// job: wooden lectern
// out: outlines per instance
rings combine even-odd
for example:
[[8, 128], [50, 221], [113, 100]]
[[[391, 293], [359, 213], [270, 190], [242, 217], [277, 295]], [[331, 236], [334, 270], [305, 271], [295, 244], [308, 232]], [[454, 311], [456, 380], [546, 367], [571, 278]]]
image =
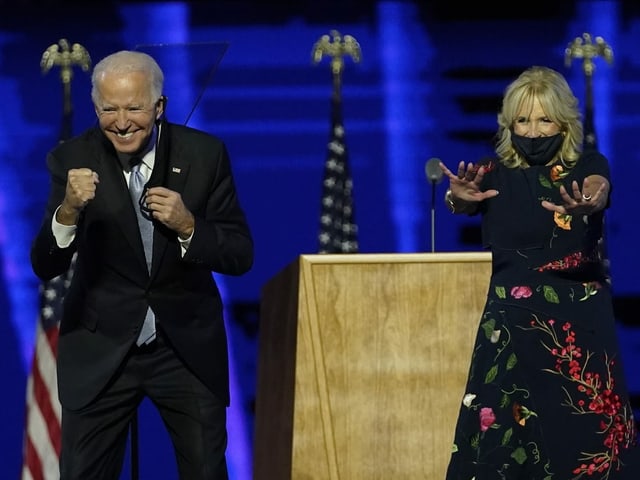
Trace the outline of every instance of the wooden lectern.
[[254, 455], [254, 480], [387, 480], [392, 479], [443, 480], [451, 451], [454, 427], [463, 393], [473, 343], [486, 297], [490, 274], [490, 253], [458, 253], [302, 255], [263, 286], [261, 302]]

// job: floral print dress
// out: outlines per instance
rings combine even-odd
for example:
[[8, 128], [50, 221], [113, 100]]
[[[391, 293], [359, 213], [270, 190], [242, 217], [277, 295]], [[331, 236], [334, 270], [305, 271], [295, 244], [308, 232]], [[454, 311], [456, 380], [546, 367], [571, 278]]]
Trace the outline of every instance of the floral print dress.
[[558, 187], [563, 184], [569, 190], [573, 179], [581, 185], [585, 176], [597, 174], [610, 178], [606, 158], [594, 151], [587, 151], [573, 169], [560, 165], [510, 169], [494, 161], [486, 162], [482, 189], [496, 188], [500, 195], [481, 203], [483, 244], [492, 251], [492, 275], [486, 304], [479, 325], [466, 387], [461, 403], [447, 480], [489, 480], [508, 479], [547, 480], [596, 479], [601, 480], [640, 479], [636, 428], [621, 365], [609, 284], [602, 256], [603, 212], [588, 216], [560, 215], [542, 208], [539, 203], [545, 199], [561, 204]]

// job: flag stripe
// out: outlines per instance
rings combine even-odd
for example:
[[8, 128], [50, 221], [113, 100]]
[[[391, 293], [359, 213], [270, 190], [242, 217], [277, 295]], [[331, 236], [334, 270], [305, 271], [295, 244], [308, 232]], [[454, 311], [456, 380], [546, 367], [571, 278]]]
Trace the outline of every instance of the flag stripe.
[[[42, 473], [42, 467], [37, 453], [35, 450], [34, 446], [29, 437], [27, 437], [26, 445], [25, 450], [25, 461], [23, 465], [22, 480], [43, 480]], [[31, 472], [36, 472], [38, 476], [33, 476]]]
[[[60, 451], [60, 411], [57, 393], [56, 370], [51, 366], [55, 366], [55, 354], [53, 354], [49, 340], [52, 335], [51, 332], [47, 332], [40, 338], [38, 343], [44, 343], [37, 348], [35, 358], [35, 365], [32, 372], [33, 378], [33, 387], [35, 402], [43, 416], [51, 445], [58, 455]], [[51, 331], [57, 330], [57, 328], [52, 328]]]
[[40, 309], [36, 332], [36, 340], [31, 369], [27, 383], [25, 433], [22, 474], [21, 480], [58, 480], [60, 476], [59, 471], [59, 460], [61, 445], [61, 408], [58, 397], [56, 361], [59, 329], [59, 314], [61, 307], [61, 302], [67, 287], [67, 283], [72, 274], [72, 267], [68, 274], [60, 276], [48, 282], [43, 282], [40, 287]]
[[[38, 323], [37, 343], [33, 361], [34, 365], [27, 386], [27, 431], [25, 461], [23, 468], [23, 480], [30, 478], [34, 480], [53, 480], [59, 478], [58, 463], [60, 444], [60, 409], [56, 408], [58, 404], [55, 381], [55, 367], [51, 378], [51, 368], [45, 368], [44, 372], [40, 370], [40, 366], [55, 365], [55, 358], [51, 353], [49, 338], [53, 335], [49, 332], [44, 332]], [[57, 330], [56, 326], [51, 330]], [[57, 334], [53, 337], [57, 340]]]

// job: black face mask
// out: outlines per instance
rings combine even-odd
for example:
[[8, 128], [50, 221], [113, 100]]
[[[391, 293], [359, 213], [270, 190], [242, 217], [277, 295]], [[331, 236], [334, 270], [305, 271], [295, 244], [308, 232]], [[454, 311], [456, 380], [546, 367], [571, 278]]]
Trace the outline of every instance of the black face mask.
[[524, 156], [529, 165], [545, 165], [551, 161], [558, 151], [563, 143], [564, 137], [561, 133], [552, 136], [532, 138], [518, 135], [511, 133], [511, 139], [514, 147], [518, 153]]

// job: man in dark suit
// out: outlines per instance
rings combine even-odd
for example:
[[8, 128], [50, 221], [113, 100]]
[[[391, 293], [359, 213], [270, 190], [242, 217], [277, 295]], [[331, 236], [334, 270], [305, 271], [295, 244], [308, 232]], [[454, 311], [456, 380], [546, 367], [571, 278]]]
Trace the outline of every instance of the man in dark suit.
[[[229, 403], [228, 356], [221, 297], [211, 272], [237, 276], [249, 271], [253, 262], [253, 241], [235, 189], [227, 148], [218, 138], [200, 131], [168, 122], [164, 117], [163, 73], [153, 58], [141, 52], [121, 51], [106, 57], [95, 66], [92, 76], [92, 99], [100, 125], [54, 148], [46, 159], [52, 182], [43, 223], [31, 247], [31, 261], [35, 273], [44, 281], [68, 271], [75, 253], [74, 275], [64, 300], [58, 348], [58, 386], [62, 409], [61, 480], [117, 479], [122, 469], [128, 425], [144, 396], [154, 402], [172, 438], [181, 480], [226, 479], [226, 409]], [[152, 255], [147, 265], [140, 227], [146, 221], [153, 225]], [[127, 186], [139, 172], [146, 178], [145, 194], [132, 198]], [[150, 336], [140, 334], [150, 327]], [[138, 221], [136, 209], [144, 216]]]

